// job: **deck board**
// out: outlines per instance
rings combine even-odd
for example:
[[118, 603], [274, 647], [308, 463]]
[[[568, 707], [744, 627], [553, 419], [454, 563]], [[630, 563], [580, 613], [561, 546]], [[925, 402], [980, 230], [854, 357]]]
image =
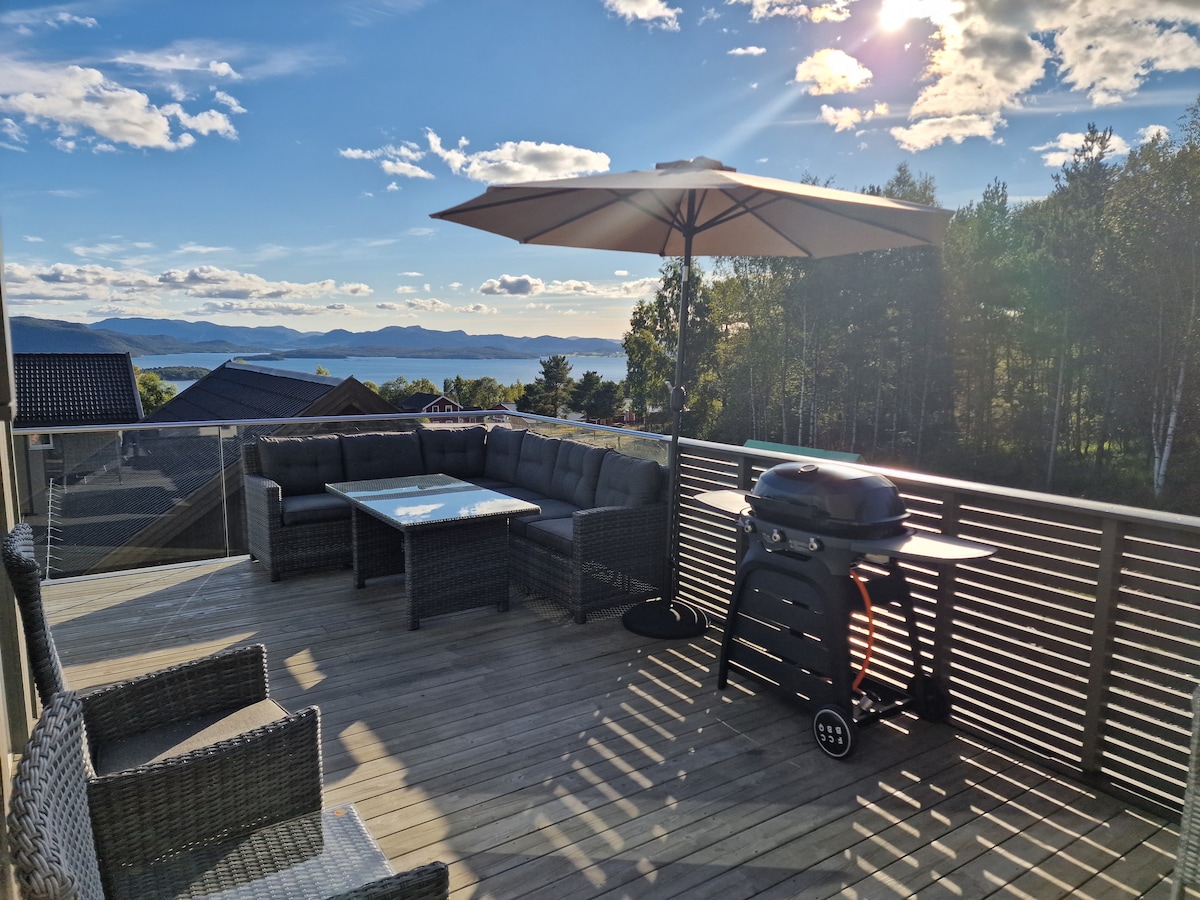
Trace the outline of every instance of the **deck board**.
[[1168, 897], [1176, 826], [949, 728], [902, 717], [860, 732], [860, 751], [837, 763], [814, 749], [808, 717], [795, 706], [735, 676], [724, 693], [714, 686], [719, 633], [684, 642], [659, 642], [630, 634], [613, 618], [576, 627], [558, 607], [514, 594], [510, 612], [480, 610], [423, 620], [421, 630], [409, 632], [402, 583], [390, 578], [355, 591], [349, 571], [307, 575], [274, 583], [252, 562], [240, 559], [48, 583], [47, 610], [72, 688], [88, 688], [220, 649], [255, 642], [267, 644], [273, 697], [293, 710], [313, 703], [321, 708], [327, 803], [354, 802], [395, 868], [441, 859], [451, 864], [452, 896], [463, 898], [799, 898]]

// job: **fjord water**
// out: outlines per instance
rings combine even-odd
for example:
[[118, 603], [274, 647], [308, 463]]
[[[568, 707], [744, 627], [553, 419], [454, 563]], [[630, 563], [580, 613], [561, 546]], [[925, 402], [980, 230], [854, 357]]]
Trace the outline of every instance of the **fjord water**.
[[[445, 379], [460, 376], [465, 379], [474, 379], [490, 376], [502, 384], [509, 385], [519, 381], [523, 384], [531, 383], [542, 373], [539, 359], [472, 359], [373, 357], [351, 357], [347, 358], [295, 358], [265, 361], [247, 360], [252, 364], [313, 374], [320, 365], [333, 376], [342, 377], [352, 376], [361, 381], [371, 381], [378, 385], [401, 376], [411, 381], [426, 377], [440, 389]], [[190, 353], [182, 354], [136, 356], [133, 361], [140, 370], [172, 366], [194, 366], [213, 369], [232, 358], [230, 354], [214, 353]], [[605, 380], [622, 381], [626, 376], [626, 357], [568, 356], [572, 376], [578, 378], [588, 371], [595, 371]], [[193, 382], [189, 381], [171, 381], [181, 390]]]

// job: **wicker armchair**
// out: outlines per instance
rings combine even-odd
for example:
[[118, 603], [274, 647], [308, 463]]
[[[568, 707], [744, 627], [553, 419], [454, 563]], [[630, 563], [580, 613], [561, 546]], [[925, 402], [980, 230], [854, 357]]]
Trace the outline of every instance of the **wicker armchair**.
[[[89, 748], [86, 761], [90, 807], [109, 827], [96, 832], [96, 846], [101, 858], [130, 858], [145, 829], [145, 840], [168, 850], [198, 832], [216, 839], [321, 809], [319, 719], [315, 707], [291, 714], [269, 698], [265, 647], [255, 645], [223, 652], [100, 688], [81, 696]], [[62, 669], [42, 605], [39, 570], [33, 555], [32, 530], [21, 522], [3, 540], [2, 556], [20, 608], [34, 680], [43, 706], [65, 688]], [[212, 793], [214, 783], [223, 789], [199, 811], [195, 799]]]
[[348, 514], [344, 519], [283, 526], [283, 498], [281, 485], [264, 475], [257, 443], [249, 442], [242, 449], [244, 496], [247, 520], [247, 538], [249, 553], [267, 569], [272, 581], [280, 581], [283, 575], [318, 569], [348, 567], [351, 556], [351, 521]]
[[1186, 886], [1200, 887], [1200, 684], [1193, 693], [1192, 705], [1193, 711], [1190, 756], [1175, 869], [1173, 875], [1172, 900], [1182, 900]]
[[[224, 890], [239, 898], [332, 898], [336, 900], [431, 899], [448, 897], [448, 873], [445, 864], [434, 863], [406, 873], [391, 874], [387, 862], [350, 807], [313, 813], [255, 831], [236, 841], [204, 846], [205, 834], [196, 831], [197, 847], [184, 840], [183, 851], [161, 856], [155, 846], [132, 847], [132, 858], [102, 861], [94, 849], [107, 822], [89, 803], [83, 708], [78, 695], [69, 691], [52, 696], [35, 728], [14, 776], [8, 832], [14, 870], [25, 900], [160, 900], [209, 896]], [[191, 822], [206, 819], [204, 807], [223, 791], [211, 789], [193, 797]]]

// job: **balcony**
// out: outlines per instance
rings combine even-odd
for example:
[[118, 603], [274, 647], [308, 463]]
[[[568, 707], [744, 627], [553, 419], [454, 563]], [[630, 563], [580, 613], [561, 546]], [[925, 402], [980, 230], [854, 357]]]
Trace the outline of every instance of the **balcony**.
[[[44, 537], [49, 612], [72, 686], [90, 687], [228, 646], [260, 641], [269, 647], [273, 693], [292, 709], [314, 703], [322, 708], [327, 800], [354, 802], [397, 868], [444, 858], [457, 896], [920, 897], [1167, 897], [1187, 757], [1188, 697], [1200, 674], [1200, 520], [890, 471], [919, 526], [998, 545], [996, 557], [950, 569], [907, 567], [917, 595], [924, 658], [949, 692], [954, 710], [946, 726], [903, 716], [863, 730], [859, 753], [838, 763], [814, 748], [808, 715], [786, 699], [736, 675], [726, 691], [716, 690], [716, 658], [741, 538], [731, 522], [692, 501], [701, 490], [744, 487], [782, 456], [723, 445], [684, 441], [681, 595], [710, 612], [715, 626], [692, 642], [658, 642], [630, 634], [614, 617], [575, 627], [554, 603], [514, 594], [510, 612], [479, 611], [432, 619], [416, 633], [406, 630], [403, 582], [382, 580], [355, 591], [348, 572], [315, 573], [274, 583], [242, 554], [237, 447], [245, 437], [270, 429], [373, 430], [383, 423], [358, 420], [226, 423], [141, 435], [90, 432], [90, 452], [64, 452], [66, 434], [17, 437], [25, 513]], [[522, 425], [662, 458], [664, 443], [650, 436], [529, 418]], [[883, 618], [872, 672], [903, 686], [911, 676], [898, 625]], [[30, 439], [61, 452], [23, 449]]]

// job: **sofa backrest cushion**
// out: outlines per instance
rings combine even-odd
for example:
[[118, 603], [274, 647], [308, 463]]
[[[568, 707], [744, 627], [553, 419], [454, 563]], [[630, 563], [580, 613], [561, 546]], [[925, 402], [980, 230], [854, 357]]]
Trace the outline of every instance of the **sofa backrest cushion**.
[[416, 432], [372, 432], [341, 435], [341, 448], [346, 481], [368, 480], [425, 474], [420, 442]]
[[426, 474], [440, 473], [458, 478], [478, 477], [484, 474], [486, 428], [482, 425], [464, 428], [420, 428], [418, 432]]
[[549, 438], [533, 432], [527, 432], [523, 439], [516, 474], [515, 485], [544, 493], [548, 492], [553, 472], [560, 440], [555, 438]]
[[483, 473], [485, 477], [512, 484], [516, 484], [516, 474], [523, 439], [526, 433], [524, 430], [516, 430], [504, 427], [494, 427], [488, 430], [485, 445], [486, 458]]
[[608, 454], [603, 461], [597, 484], [595, 502], [595, 507], [618, 506], [639, 506], [657, 503], [663, 501], [663, 469], [657, 462], [633, 457], [615, 451]]
[[559, 445], [552, 476], [546, 494], [553, 498], [566, 501], [585, 509], [594, 506], [596, 488], [602, 462], [609, 452], [606, 448], [591, 446], [574, 440], [562, 440]]
[[313, 435], [298, 437], [264, 437], [259, 439], [258, 446], [263, 474], [280, 485], [283, 496], [323, 493], [327, 483], [346, 481], [339, 438], [335, 435]]

